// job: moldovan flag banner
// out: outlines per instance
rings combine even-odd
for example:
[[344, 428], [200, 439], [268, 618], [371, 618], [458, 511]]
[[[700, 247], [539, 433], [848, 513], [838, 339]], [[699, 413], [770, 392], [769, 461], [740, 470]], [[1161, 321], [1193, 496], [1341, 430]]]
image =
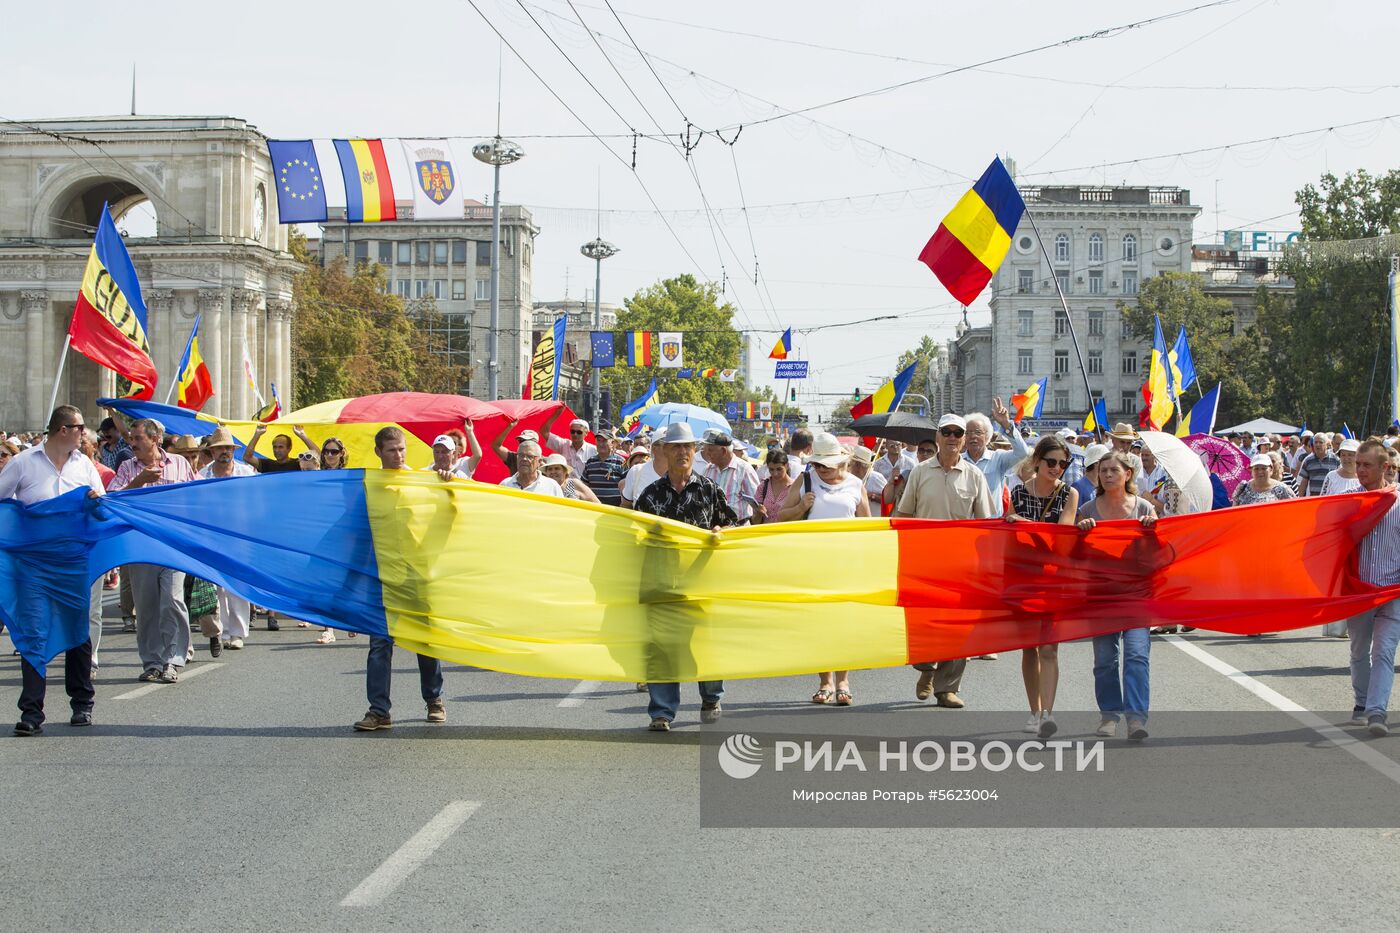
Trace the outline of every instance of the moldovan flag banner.
[[461, 221], [464, 215], [463, 191], [458, 183], [458, 175], [449, 141], [445, 139], [427, 140], [401, 140], [411, 180], [413, 195], [415, 220], [434, 219]]
[[[1400, 596], [1400, 587], [1368, 587], [1352, 571], [1362, 539], [1396, 502], [1393, 490], [1344, 494], [1162, 518], [1150, 529], [1132, 521], [1101, 521], [1093, 530], [1036, 522], [884, 519], [805, 521], [710, 531], [652, 515], [472, 482], [447, 482], [421, 471], [347, 469], [288, 473], [274, 480], [221, 479], [129, 489], [89, 501], [83, 489], [27, 507], [11, 499], [0, 503], [0, 613], [20, 654], [36, 667], [88, 639], [89, 583], [113, 566], [146, 562], [193, 574], [288, 617], [392, 639], [402, 648], [460, 664], [529, 676], [582, 680], [669, 682], [796, 675], [827, 670], [900, 666], [1069, 641], [1137, 627], [1184, 624], [1236, 635], [1312, 626], [1357, 614]], [[520, 529], [548, 529], [550, 556], [542, 572], [540, 538]], [[1288, 572], [1260, 573], [1260, 554]], [[295, 534], [276, 532], [289, 515], [296, 519]], [[31, 598], [37, 580], [53, 598]]]
[[346, 220], [353, 223], [397, 220], [395, 201], [382, 141], [377, 139], [334, 139], [333, 143], [339, 160], [346, 193]]
[[996, 158], [977, 182], [944, 219], [919, 256], [958, 301], [965, 305], [971, 304], [990, 280], [1008, 252], [1012, 238], [1026, 205], [1000, 158]]
[[152, 398], [158, 379], [147, 337], [147, 311], [133, 264], [108, 209], [104, 204], [68, 332], [74, 350], [131, 382], [132, 390], [129, 397], [143, 400]]
[[648, 331], [627, 331], [626, 336], [626, 343], [627, 363], [628, 367], [649, 367], [653, 364], [652, 355], [652, 334]]
[[1388, 280], [1391, 325], [1390, 339], [1391, 345], [1391, 362], [1392, 416], [1393, 423], [1400, 420], [1400, 278], [1393, 269]]
[[660, 350], [660, 358], [657, 365], [663, 368], [681, 368], [683, 364], [683, 334], [678, 332], [663, 332], [658, 334]]
[[199, 347], [198, 332], [202, 315], [196, 319], [179, 366], [176, 378], [177, 407], [198, 411], [215, 394], [210, 374]]

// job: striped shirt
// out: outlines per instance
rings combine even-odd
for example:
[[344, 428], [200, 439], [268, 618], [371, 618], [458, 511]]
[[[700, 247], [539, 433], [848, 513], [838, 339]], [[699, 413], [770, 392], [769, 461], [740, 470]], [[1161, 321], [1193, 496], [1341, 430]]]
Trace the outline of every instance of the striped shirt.
[[1358, 574], [1363, 581], [1374, 586], [1383, 587], [1400, 584], [1400, 497], [1393, 486], [1387, 491], [1396, 499], [1385, 515], [1360, 543]]
[[760, 479], [751, 465], [735, 456], [727, 467], [721, 468], [712, 463], [704, 463], [696, 473], [719, 486], [729, 507], [733, 510], [739, 522], [749, 521], [752, 514], [752, 504], [756, 502]]
[[1306, 456], [1298, 468], [1298, 495], [1316, 496], [1321, 494], [1323, 483], [1328, 473], [1340, 467], [1340, 460], [1330, 452], [1320, 460], [1313, 454]]
[[[182, 456], [174, 456], [162, 450], [158, 450], [158, 463], [161, 474], [159, 480], [146, 485], [153, 486], [195, 481], [195, 475], [188, 462]], [[122, 464], [109, 487], [112, 492], [123, 490], [141, 473], [147, 468], [134, 456]]]

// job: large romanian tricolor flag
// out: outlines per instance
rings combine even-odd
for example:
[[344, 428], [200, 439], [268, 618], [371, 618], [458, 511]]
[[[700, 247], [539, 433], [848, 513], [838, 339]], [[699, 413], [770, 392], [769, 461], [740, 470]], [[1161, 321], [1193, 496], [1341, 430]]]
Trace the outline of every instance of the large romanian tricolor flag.
[[1167, 350], [1159, 318], [1154, 317], [1154, 341], [1151, 353], [1148, 375], [1143, 391], [1146, 404], [1145, 411], [1150, 427], [1154, 430], [1161, 430], [1175, 413], [1175, 394], [1173, 386], [1173, 375], [1169, 363]]
[[202, 315], [196, 319], [179, 365], [176, 378], [177, 407], [198, 411], [215, 394], [210, 374], [199, 347], [198, 332]]
[[999, 158], [995, 159], [974, 186], [955, 206], [923, 249], [919, 256], [960, 303], [968, 305], [979, 295], [1003, 261], [1025, 207], [1024, 202], [1014, 182]]
[[[22, 654], [36, 666], [88, 638], [86, 599], [21, 599], [37, 579], [58, 593], [86, 594], [89, 582], [114, 565], [152, 562], [199, 575], [292, 618], [391, 638], [407, 649], [458, 663], [524, 675], [576, 679], [661, 682], [774, 676], [960, 658], [1150, 626], [1181, 624], [1238, 634], [1304, 627], [1358, 614], [1400, 594], [1363, 585], [1347, 570], [1361, 539], [1396, 501], [1394, 491], [1315, 497], [1162, 519], [1150, 530], [1132, 521], [1103, 521], [1092, 530], [1035, 522], [852, 519], [768, 524], [721, 533], [631, 511], [462, 481], [444, 482], [430, 472], [349, 469], [288, 474], [274, 482], [237, 477], [129, 490], [88, 501], [83, 490], [27, 508], [11, 500], [0, 504], [0, 613]], [[538, 529], [551, 543], [547, 572], [541, 572], [540, 535], [519, 533]], [[1259, 573], [1261, 552], [1287, 573]]]
[[108, 209], [104, 203], [68, 332], [72, 348], [100, 365], [112, 370], [132, 383], [131, 398], [150, 399], [159, 378], [150, 352], [147, 334], [147, 311], [133, 264]]
[[377, 139], [334, 139], [334, 144], [340, 164], [347, 198], [346, 217], [347, 222], [375, 222], [396, 220], [395, 200], [382, 141]]

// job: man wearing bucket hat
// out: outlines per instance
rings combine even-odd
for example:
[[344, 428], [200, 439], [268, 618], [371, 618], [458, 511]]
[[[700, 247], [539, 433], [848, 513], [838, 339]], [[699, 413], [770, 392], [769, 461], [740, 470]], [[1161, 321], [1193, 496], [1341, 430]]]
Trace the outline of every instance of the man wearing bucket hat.
[[[1000, 504], [993, 502], [987, 480], [979, 468], [962, 457], [967, 422], [961, 416], [949, 413], [939, 419], [936, 456], [920, 463], [910, 475], [893, 516], [945, 520], [961, 520], [998, 517], [1001, 513]], [[923, 701], [931, 694], [935, 695], [938, 705], [949, 708], [962, 708], [965, 704], [958, 694], [967, 659], [951, 659], [935, 662], [924, 662], [914, 665], [921, 673], [916, 686], [916, 697]]]
[[[666, 474], [643, 490], [636, 502], [636, 510], [719, 532], [723, 528], [736, 525], [738, 520], [719, 487], [693, 470], [697, 442], [688, 423], [678, 422], [670, 424], [657, 446], [663, 447], [668, 465]], [[682, 601], [659, 606], [650, 617], [652, 639], [647, 646], [649, 658], [665, 671], [694, 666], [689, 640], [700, 621], [698, 608]], [[651, 731], [668, 732], [680, 705], [680, 684], [675, 682], [659, 682], [648, 676], [647, 685], [650, 696], [648, 711]], [[646, 561], [661, 563], [644, 569], [644, 578], [672, 579], [678, 571], [679, 554], [659, 548], [647, 548]], [[702, 700], [701, 722], [715, 723], [721, 716], [722, 681], [701, 681], [698, 685]]]

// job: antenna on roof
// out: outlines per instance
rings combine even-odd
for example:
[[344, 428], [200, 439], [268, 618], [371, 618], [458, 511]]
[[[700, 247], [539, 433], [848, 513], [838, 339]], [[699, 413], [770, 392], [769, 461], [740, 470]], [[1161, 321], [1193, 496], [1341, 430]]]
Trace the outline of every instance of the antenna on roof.
[[134, 61], [132, 65], [131, 86], [131, 104], [130, 115], [136, 116], [136, 67]]

